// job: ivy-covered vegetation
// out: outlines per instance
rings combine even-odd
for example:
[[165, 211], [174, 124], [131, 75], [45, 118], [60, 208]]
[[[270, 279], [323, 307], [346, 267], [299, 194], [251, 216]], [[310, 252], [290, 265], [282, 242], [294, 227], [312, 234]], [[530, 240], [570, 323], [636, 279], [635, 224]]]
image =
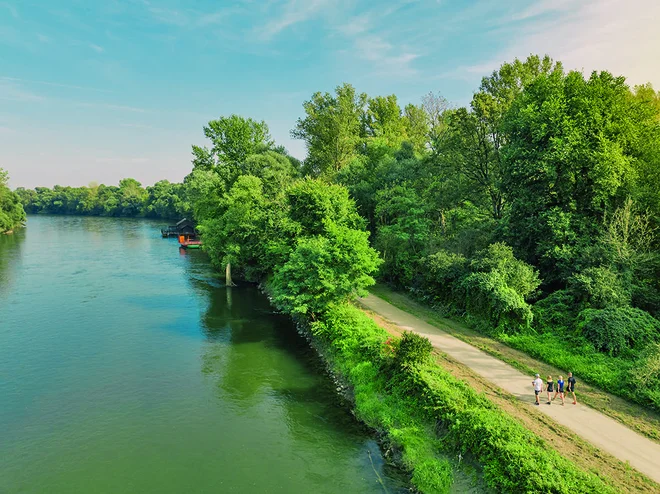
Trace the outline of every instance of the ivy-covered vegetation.
[[144, 189], [139, 182], [131, 178], [120, 180], [119, 186], [110, 186], [94, 184], [82, 187], [56, 186], [52, 188], [40, 187], [33, 189], [19, 188], [15, 191], [28, 214], [37, 213], [121, 217], [143, 217], [173, 219], [185, 216], [189, 211], [184, 184], [171, 183], [165, 179]]
[[0, 233], [8, 232], [19, 226], [23, 225], [26, 218], [25, 213], [18, 195], [10, 190], [8, 186], [8, 173], [0, 167]]

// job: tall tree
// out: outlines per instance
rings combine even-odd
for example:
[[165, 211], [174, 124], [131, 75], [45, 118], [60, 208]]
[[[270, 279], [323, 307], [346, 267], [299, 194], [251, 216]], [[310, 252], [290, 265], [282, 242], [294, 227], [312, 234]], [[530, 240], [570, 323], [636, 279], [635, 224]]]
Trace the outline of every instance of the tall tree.
[[212, 148], [193, 146], [193, 168], [198, 169], [233, 168], [241, 165], [249, 155], [271, 148], [273, 144], [267, 124], [262, 121], [256, 121], [250, 118], [246, 118], [236, 115], [231, 115], [227, 117], [221, 117], [208, 123], [204, 128], [204, 134], [211, 142]]
[[346, 83], [336, 88], [335, 94], [316, 92], [309, 101], [306, 101], [303, 105], [306, 114], [304, 118], [299, 118], [295, 127], [291, 133], [292, 137], [303, 140], [306, 144], [309, 155], [305, 161], [305, 168], [308, 174], [332, 176], [357, 156], [359, 144], [363, 141], [364, 110], [368, 97], [363, 93], [358, 94], [353, 86]]
[[506, 173], [507, 196], [511, 206], [509, 225], [510, 239], [514, 246], [532, 262], [540, 266], [548, 280], [565, 280], [575, 268], [575, 262], [583, 248], [599, 237], [605, 217], [614, 212], [634, 188], [635, 144], [644, 125], [631, 102], [630, 93], [623, 77], [614, 77], [609, 72], [594, 73], [586, 80], [580, 72], [563, 73], [557, 71], [539, 77], [526, 88], [507, 115], [505, 125], [509, 141], [503, 151]]

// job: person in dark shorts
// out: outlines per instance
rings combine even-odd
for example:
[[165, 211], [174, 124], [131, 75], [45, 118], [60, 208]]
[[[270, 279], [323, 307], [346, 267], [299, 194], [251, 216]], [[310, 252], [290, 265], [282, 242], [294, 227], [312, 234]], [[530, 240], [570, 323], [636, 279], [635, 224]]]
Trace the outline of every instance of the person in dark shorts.
[[543, 382], [540, 378], [540, 374], [535, 374], [535, 378], [532, 382], [534, 388], [535, 394], [535, 405], [540, 405], [539, 396], [543, 389]]
[[572, 394], [574, 400], [573, 403], [575, 406], [577, 403], [575, 392], [575, 388], [576, 380], [573, 376], [571, 371], [568, 373], [567, 386], [567, 392]]
[[547, 404], [551, 406], [551, 396], [554, 390], [554, 382], [552, 376], [548, 376], [547, 378], [546, 385], [546, 390], [548, 399]]
[[552, 399], [553, 401], [558, 395], [561, 397], [562, 405], [563, 407], [565, 403], [564, 400], [564, 391], [565, 381], [563, 380], [563, 376], [560, 375], [556, 383], [555, 392], [555, 394]]

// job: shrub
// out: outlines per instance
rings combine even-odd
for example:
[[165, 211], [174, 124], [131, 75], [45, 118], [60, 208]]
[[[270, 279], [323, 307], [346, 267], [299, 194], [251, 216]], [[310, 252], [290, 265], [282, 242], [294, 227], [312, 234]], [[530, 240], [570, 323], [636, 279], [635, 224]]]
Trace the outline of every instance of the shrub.
[[395, 355], [395, 360], [396, 364], [399, 369], [408, 369], [412, 367], [429, 361], [433, 348], [430, 340], [415, 333], [408, 331], [404, 331]]
[[423, 290], [431, 296], [434, 303], [438, 302], [446, 304], [454, 303], [460, 309], [464, 309], [464, 297], [460, 290], [459, 280], [467, 273], [468, 262], [464, 256], [444, 250], [441, 250], [420, 260], [419, 264], [421, 268], [421, 279]]
[[569, 285], [577, 299], [587, 304], [593, 308], [600, 309], [615, 307], [624, 307], [630, 305], [631, 295], [629, 291], [625, 288], [623, 282], [618, 274], [606, 267], [595, 267], [588, 268], [578, 274], [574, 274], [569, 280]]
[[531, 309], [522, 296], [506, 284], [505, 280], [499, 272], [479, 272], [470, 274], [462, 280], [462, 286], [466, 293], [467, 308], [470, 315], [480, 316], [484, 318], [500, 330], [506, 332], [515, 332], [530, 325], [533, 318]]
[[562, 333], [574, 326], [578, 311], [576, 311], [576, 303], [573, 294], [566, 290], [557, 290], [534, 304], [532, 310], [534, 317], [534, 324], [536, 328], [552, 333]]
[[639, 356], [637, 363], [630, 371], [631, 381], [637, 386], [647, 388], [655, 388], [660, 390], [660, 343], [654, 343], [647, 346]]
[[627, 307], [628, 308], [596, 309], [585, 309], [578, 315], [578, 330], [600, 351], [606, 352], [613, 356], [634, 348], [640, 348], [645, 344], [651, 341], [657, 340], [660, 335], [660, 322], [646, 312], [639, 309]]
[[478, 272], [497, 272], [501, 277], [503, 282], [524, 299], [532, 296], [540, 284], [538, 273], [532, 266], [522, 261], [515, 258], [511, 247], [503, 243], [493, 243], [485, 249], [479, 252], [475, 257], [471, 264], [471, 270]]

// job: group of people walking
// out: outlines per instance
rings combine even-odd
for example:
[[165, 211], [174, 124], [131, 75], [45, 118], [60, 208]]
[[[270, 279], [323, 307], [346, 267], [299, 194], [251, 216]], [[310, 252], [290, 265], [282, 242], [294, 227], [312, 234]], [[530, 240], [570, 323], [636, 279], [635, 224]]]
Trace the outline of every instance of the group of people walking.
[[573, 400], [573, 404], [576, 405], [577, 403], [575, 392], [575, 388], [576, 380], [573, 376], [572, 372], [568, 372], [568, 377], [566, 382], [564, 381], [563, 376], [559, 376], [558, 380], [554, 383], [552, 376], [548, 376], [545, 385], [539, 374], [535, 374], [535, 378], [532, 382], [535, 393], [535, 405], [540, 405], [540, 395], [543, 391], [545, 387], [548, 399], [547, 404], [551, 405], [555, 398], [560, 397], [562, 406], [565, 404], [565, 388], [567, 393], [571, 393]]

